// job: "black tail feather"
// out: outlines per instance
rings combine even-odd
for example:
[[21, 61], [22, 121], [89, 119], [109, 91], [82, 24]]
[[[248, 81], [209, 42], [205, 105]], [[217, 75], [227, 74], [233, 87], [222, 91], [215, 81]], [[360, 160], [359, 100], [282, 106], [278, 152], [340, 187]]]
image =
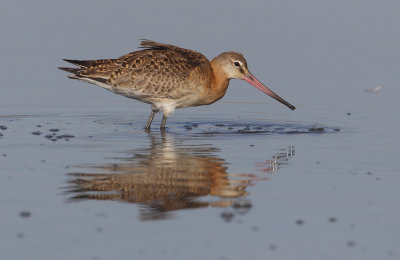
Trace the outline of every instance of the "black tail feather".
[[78, 74], [76, 73], [82, 68], [76, 68], [62, 67], [58, 67], [58, 69], [69, 72], [74, 74]]
[[62, 59], [65, 61], [70, 63], [81, 67], [82, 68], [88, 68], [93, 62], [94, 61], [88, 60], [78, 60]]

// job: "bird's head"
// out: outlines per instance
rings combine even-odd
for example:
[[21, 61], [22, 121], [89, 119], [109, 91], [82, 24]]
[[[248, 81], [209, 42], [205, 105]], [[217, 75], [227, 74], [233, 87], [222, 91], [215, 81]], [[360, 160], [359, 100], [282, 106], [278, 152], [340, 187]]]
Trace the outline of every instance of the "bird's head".
[[243, 80], [247, 82], [268, 95], [287, 106], [294, 111], [295, 107], [280, 97], [259, 81], [255, 77], [255, 76], [251, 74], [247, 66], [247, 62], [241, 53], [235, 52], [224, 52], [219, 55], [215, 58], [214, 57], [213, 63], [221, 70], [222, 70], [225, 75], [228, 79], [239, 79]]

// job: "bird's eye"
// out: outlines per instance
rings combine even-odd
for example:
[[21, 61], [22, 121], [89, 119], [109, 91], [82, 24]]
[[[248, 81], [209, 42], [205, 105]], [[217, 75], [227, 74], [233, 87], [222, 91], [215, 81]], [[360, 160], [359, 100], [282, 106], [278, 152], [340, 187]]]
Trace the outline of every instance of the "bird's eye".
[[235, 67], [236, 66], [240, 66], [239, 62], [234, 62]]

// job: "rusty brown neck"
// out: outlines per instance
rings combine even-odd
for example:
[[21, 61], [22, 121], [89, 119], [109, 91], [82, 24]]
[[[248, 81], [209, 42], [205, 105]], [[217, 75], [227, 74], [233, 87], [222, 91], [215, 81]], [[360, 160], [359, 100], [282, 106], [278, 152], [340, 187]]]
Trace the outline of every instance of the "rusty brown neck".
[[229, 79], [226, 74], [218, 63], [218, 59], [214, 59], [210, 62], [212, 73], [211, 87], [209, 95], [210, 100], [210, 104], [215, 102], [220, 99], [224, 96], [227, 90], [229, 83]]

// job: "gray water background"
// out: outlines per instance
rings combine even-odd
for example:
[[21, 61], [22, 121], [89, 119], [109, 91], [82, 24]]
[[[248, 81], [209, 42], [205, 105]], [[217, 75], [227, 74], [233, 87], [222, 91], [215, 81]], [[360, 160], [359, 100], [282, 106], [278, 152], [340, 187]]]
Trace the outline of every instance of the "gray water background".
[[[264, 259], [397, 259], [400, 253], [399, 164], [399, 115], [398, 111], [400, 58], [399, 1], [164, 1], [12, 1], [4, 0], [0, 12], [0, 124], [8, 128], [0, 131], [0, 152], [1, 258], [8, 259]], [[242, 81], [232, 80], [227, 95], [218, 103], [208, 106], [179, 110], [169, 118], [167, 135], [163, 137], [156, 129], [161, 117], [156, 117], [154, 131], [149, 135], [142, 130], [150, 109], [148, 105], [121, 97], [94, 86], [69, 79], [57, 67], [66, 65], [61, 58], [91, 59], [117, 57], [135, 50], [142, 38], [174, 44], [201, 52], [210, 59], [224, 51], [234, 50], [244, 53], [251, 70], [261, 81], [298, 108], [293, 112]], [[193, 199], [205, 203], [206, 207], [166, 210], [159, 219], [144, 221], [154, 203], [124, 203], [119, 200], [70, 200], [82, 194], [73, 174], [110, 170], [106, 166], [127, 163], [153, 171], [152, 163], [162, 159], [168, 162], [173, 162], [224, 167], [222, 173], [247, 183], [245, 196], [229, 199], [210, 194]], [[43, 137], [56, 127], [61, 134], [72, 134], [74, 138], [53, 142]], [[366, 91], [381, 86], [380, 92]], [[41, 136], [31, 135], [35, 131], [42, 131]]]

